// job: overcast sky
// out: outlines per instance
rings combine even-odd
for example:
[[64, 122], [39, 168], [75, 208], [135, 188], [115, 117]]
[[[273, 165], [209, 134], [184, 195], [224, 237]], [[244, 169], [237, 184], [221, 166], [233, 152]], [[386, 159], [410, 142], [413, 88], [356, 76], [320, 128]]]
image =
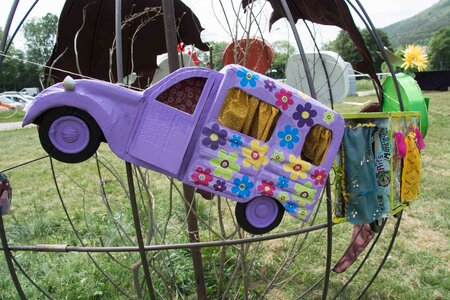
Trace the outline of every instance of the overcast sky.
[[[362, 0], [361, 1], [375, 26], [381, 28], [401, 20], [412, 16], [438, 2], [438, 0]], [[219, 0], [183, 0], [194, 12], [198, 16], [203, 27], [206, 28], [204, 35], [206, 39], [216, 41], [230, 41], [231, 39], [227, 32], [225, 19], [223, 11]], [[283, 40], [290, 40], [294, 44], [294, 38], [285, 20], [281, 20], [275, 23], [270, 33], [268, 30], [267, 20], [272, 10], [269, 3], [261, 0], [255, 2], [257, 12], [262, 11], [259, 15], [260, 26], [263, 33], [264, 37], [270, 41]], [[63, 0], [40, 0], [29, 17], [41, 16], [49, 12], [59, 15], [64, 2]], [[334, 39], [340, 30], [331, 26], [313, 26], [316, 41], [320, 44], [322, 44]], [[236, 19], [231, 3], [233, 3], [236, 11], [239, 7], [240, 0], [222, 0], [228, 18], [231, 24], [234, 24]], [[0, 0], [0, 26], [4, 28], [13, 0]], [[34, 1], [32, 0], [21, 0], [14, 20], [12, 30], [15, 28], [27, 10]], [[307, 32], [305, 27], [302, 22], [298, 22], [297, 27], [299, 31], [306, 49], [312, 49], [312, 40]], [[358, 17], [355, 17], [357, 25], [362, 28], [363, 24]], [[19, 37], [15, 42], [17, 47], [24, 41]]]

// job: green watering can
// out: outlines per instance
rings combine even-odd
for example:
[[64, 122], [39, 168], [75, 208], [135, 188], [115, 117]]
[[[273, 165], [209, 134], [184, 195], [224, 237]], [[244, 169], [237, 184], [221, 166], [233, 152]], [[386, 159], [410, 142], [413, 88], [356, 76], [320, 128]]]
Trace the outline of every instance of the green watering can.
[[[425, 137], [427, 132], [428, 124], [428, 108], [430, 99], [424, 97], [420, 88], [415, 80], [410, 76], [403, 73], [396, 74], [399, 85], [401, 96], [403, 101], [404, 111], [416, 111], [420, 112], [420, 128], [422, 136]], [[382, 85], [384, 91], [383, 100], [382, 111], [387, 112], [395, 112], [400, 111], [400, 107], [398, 97], [392, 76], [387, 76]]]

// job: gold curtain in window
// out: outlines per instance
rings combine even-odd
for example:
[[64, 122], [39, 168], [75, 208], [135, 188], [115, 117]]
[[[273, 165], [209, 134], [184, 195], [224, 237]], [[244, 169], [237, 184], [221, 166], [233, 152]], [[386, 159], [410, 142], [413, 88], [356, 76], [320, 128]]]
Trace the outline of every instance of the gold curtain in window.
[[[279, 109], [239, 89], [233, 88], [228, 93], [224, 101], [221, 112], [218, 117], [218, 122], [224, 126], [265, 142], [270, 138], [280, 114]], [[306, 138], [302, 151], [302, 157], [314, 165], [321, 165], [324, 159], [332, 138], [332, 132], [328, 129], [319, 125], [312, 127]]]
[[306, 138], [302, 151], [302, 155], [311, 163], [316, 166], [321, 165], [324, 159], [328, 148], [331, 142], [332, 136], [332, 132], [328, 129], [319, 125], [317, 125], [312, 127]]
[[279, 109], [267, 103], [256, 98], [237, 88], [234, 88], [229, 91], [225, 100], [218, 118], [219, 123], [229, 128], [250, 136], [264, 142], [270, 139], [272, 132], [279, 117]]

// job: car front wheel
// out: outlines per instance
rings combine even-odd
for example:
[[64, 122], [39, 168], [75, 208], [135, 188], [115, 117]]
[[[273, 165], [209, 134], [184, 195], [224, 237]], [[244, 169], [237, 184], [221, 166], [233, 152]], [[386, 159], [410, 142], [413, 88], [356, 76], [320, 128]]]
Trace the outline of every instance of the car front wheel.
[[40, 141], [45, 151], [52, 157], [60, 161], [68, 163], [78, 163], [86, 160], [92, 156], [97, 150], [101, 141], [102, 135], [101, 130], [96, 122], [87, 112], [71, 107], [58, 107], [47, 112], [40, 118], [39, 131], [39, 135]]

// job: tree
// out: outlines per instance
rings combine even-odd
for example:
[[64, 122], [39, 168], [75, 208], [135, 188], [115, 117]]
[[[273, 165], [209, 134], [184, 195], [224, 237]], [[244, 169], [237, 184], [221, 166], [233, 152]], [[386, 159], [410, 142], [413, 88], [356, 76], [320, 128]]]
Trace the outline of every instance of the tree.
[[[25, 87], [40, 86], [39, 78], [43, 73], [43, 67], [29, 63], [24, 63], [23, 60], [27, 60], [38, 64], [45, 65], [53, 50], [53, 46], [56, 38], [56, 31], [58, 23], [58, 18], [56, 15], [48, 14], [41, 18], [33, 18], [25, 24], [23, 29], [26, 42], [26, 51], [15, 48], [13, 43], [7, 54], [15, 58], [6, 57], [3, 63], [0, 78], [1, 85], [0, 90], [7, 91], [20, 90]], [[0, 37], [3, 36], [3, 32], [0, 28]]]
[[295, 53], [295, 48], [287, 41], [277, 41], [272, 44], [274, 51], [274, 57], [269, 75], [274, 78], [279, 79], [285, 78], [285, 73], [287, 61], [290, 56]]
[[213, 66], [215, 70], [220, 70], [222, 67], [223, 69], [222, 59], [223, 53], [225, 49], [228, 44], [227, 42], [222, 41], [220, 42], [210, 42], [212, 49], [212, 58]]
[[[339, 53], [344, 60], [351, 63], [353, 66], [357, 62], [362, 60], [362, 57], [346, 31], [341, 30], [336, 39], [329, 43], [324, 46], [324, 50], [330, 50]], [[384, 60], [376, 53], [380, 51], [376, 43], [371, 34], [366, 28], [360, 31], [362, 36], [374, 62], [374, 65], [376, 72], [381, 72], [381, 66]], [[384, 45], [388, 48], [392, 48], [387, 35], [384, 31], [380, 29], [376, 29], [379, 36]]]
[[[23, 79], [20, 75], [25, 73], [24, 71], [25, 67], [24, 63], [18, 60], [12, 59], [14, 58], [5, 57], [1, 67], [0, 80], [0, 91], [10, 91], [17, 90], [21, 87]], [[23, 51], [16, 49], [13, 44], [9, 49], [8, 56], [17, 57], [24, 60], [24, 55]], [[0, 30], [0, 40], [4, 33], [1, 27]]]
[[430, 69], [437, 70], [450, 69], [450, 26], [438, 31], [434, 33], [430, 41], [429, 46], [429, 53]]
[[40, 18], [33, 18], [24, 25], [24, 36], [26, 40], [26, 53], [27, 59], [33, 62], [45, 65], [52, 53], [56, 38], [58, 22], [58, 17], [53, 14], [49, 13]]

